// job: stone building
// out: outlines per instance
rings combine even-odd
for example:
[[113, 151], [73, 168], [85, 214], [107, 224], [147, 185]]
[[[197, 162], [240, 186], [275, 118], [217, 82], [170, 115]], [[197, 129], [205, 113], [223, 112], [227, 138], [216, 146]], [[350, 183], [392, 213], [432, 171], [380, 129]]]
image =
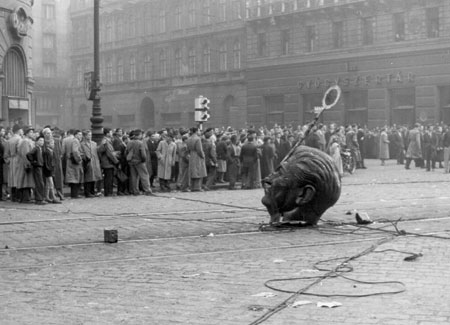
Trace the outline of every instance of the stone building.
[[[211, 117], [204, 127], [213, 126], [232, 125], [236, 127], [245, 126], [246, 115], [245, 54], [246, 49], [245, 2], [238, 0], [156, 0], [152, 1], [134, 0], [102, 0], [100, 15], [100, 55], [101, 105], [104, 118], [103, 126], [119, 126], [127, 128], [159, 129], [163, 127], [186, 127], [194, 125], [194, 98], [201, 95], [210, 99]], [[73, 77], [71, 91], [69, 95], [72, 126], [89, 129], [92, 103], [86, 100], [84, 89], [84, 73], [93, 70], [93, 12], [92, 1], [78, 1], [72, 0], [70, 15], [73, 31], [71, 60]]]
[[444, 0], [251, 0], [247, 14], [247, 119], [250, 124], [302, 124], [311, 120], [313, 107], [320, 106], [323, 94], [331, 85], [338, 84], [343, 90], [342, 98], [336, 107], [324, 113], [321, 118], [325, 123], [336, 122], [340, 124], [356, 123], [370, 127], [395, 124], [412, 124], [416, 121], [426, 123], [443, 121], [450, 124], [450, 2]]
[[36, 127], [42, 127], [48, 124], [53, 126], [57, 125], [60, 126], [64, 123], [67, 107], [65, 103], [66, 99], [70, 69], [70, 55], [71, 45], [68, 39], [70, 40], [69, 1], [59, 0], [41, 0], [35, 2], [33, 8], [33, 16], [34, 20], [33, 29], [33, 71], [35, 83], [34, 88], [34, 106], [36, 114]]
[[34, 124], [34, 111], [32, 103], [33, 95], [32, 54], [32, 42], [31, 31], [33, 20], [31, 13], [31, 8], [33, 4], [33, 0], [12, 1], [14, 0], [2, 0], [0, 3], [0, 123], [5, 126], [12, 126], [15, 122], [23, 125]]

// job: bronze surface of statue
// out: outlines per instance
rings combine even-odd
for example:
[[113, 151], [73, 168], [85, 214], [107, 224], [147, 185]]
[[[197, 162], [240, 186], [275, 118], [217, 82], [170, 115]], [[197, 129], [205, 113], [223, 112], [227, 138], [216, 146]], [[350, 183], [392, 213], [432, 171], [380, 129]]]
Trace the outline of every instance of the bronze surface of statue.
[[305, 225], [316, 225], [323, 213], [337, 202], [340, 196], [341, 190], [341, 180], [337, 169], [332, 159], [325, 153], [317, 149], [305, 146], [298, 146], [289, 158], [282, 162], [274, 174], [270, 175], [263, 180], [265, 192], [262, 202], [266, 207], [270, 215], [270, 224], [275, 226], [287, 222], [299, 222]]

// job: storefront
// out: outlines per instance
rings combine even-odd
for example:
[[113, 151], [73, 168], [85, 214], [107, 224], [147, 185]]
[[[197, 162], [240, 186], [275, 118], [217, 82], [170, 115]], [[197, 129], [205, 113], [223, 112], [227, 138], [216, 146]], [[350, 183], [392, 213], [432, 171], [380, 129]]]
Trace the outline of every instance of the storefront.
[[411, 125], [416, 122], [427, 123], [443, 122], [450, 125], [450, 57], [448, 49], [433, 49], [364, 57], [354, 57], [344, 60], [326, 60], [319, 62], [301, 62], [289, 65], [250, 69], [248, 73], [248, 124], [273, 126], [275, 124], [306, 124], [314, 118], [314, 107], [321, 106], [323, 95], [330, 86], [337, 84], [343, 89], [341, 99], [333, 109], [324, 112], [320, 120], [325, 123], [352, 124], [366, 125], [370, 128], [387, 125]]
[[33, 21], [29, 13], [31, 11], [32, 1], [8, 1], [0, 7], [2, 14], [0, 17], [0, 32], [2, 36], [0, 40], [0, 122], [4, 125], [12, 125], [16, 123], [23, 125], [34, 124], [34, 115], [32, 105], [32, 99], [33, 81], [31, 73], [31, 42], [30, 27]]

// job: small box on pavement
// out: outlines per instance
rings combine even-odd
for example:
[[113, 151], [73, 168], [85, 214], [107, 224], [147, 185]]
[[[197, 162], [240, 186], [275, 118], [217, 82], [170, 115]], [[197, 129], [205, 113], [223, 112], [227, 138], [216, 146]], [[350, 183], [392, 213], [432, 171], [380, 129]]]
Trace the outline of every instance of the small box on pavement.
[[104, 242], [107, 243], [117, 243], [118, 239], [118, 230], [116, 229], [104, 229]]

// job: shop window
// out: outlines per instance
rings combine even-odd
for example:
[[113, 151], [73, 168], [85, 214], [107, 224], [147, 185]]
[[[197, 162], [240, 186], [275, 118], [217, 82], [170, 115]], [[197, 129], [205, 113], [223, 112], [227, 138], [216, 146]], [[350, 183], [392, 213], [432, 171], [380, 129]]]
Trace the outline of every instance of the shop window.
[[428, 38], [435, 38], [439, 37], [439, 9], [440, 8], [437, 7], [433, 8], [427, 8], [426, 13], [427, 34]]
[[284, 95], [277, 95], [275, 96], [268, 96], [264, 97], [264, 100], [267, 114], [266, 117], [266, 123], [268, 126], [272, 126], [276, 124], [280, 125], [284, 125], [285, 121], [284, 120]]
[[161, 116], [163, 121], [163, 125], [166, 127], [172, 127], [177, 128], [181, 126], [181, 113], [162, 113]]
[[400, 88], [398, 89], [393, 89], [390, 91], [391, 113], [391, 124], [402, 125], [406, 125], [411, 126], [416, 122], [415, 111], [415, 88]]
[[348, 124], [355, 124], [363, 126], [367, 125], [368, 117], [368, 90], [362, 90], [360, 91], [351, 91], [344, 93], [345, 109], [345, 122], [348, 126]]
[[135, 122], [135, 115], [133, 114], [128, 114], [124, 115], [118, 115], [118, 125], [125, 126], [134, 126]]
[[393, 24], [394, 36], [394, 40], [397, 42], [406, 40], [405, 39], [405, 14], [403, 13], [395, 13], [393, 17]]

